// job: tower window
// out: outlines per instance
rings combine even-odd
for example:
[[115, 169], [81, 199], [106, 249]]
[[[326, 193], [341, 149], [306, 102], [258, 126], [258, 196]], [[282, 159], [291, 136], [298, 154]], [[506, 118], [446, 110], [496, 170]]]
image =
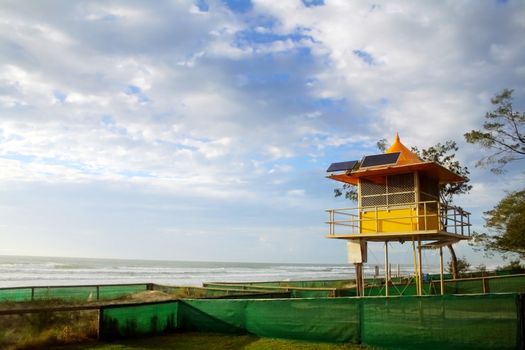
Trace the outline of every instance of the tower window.
[[414, 173], [408, 173], [406, 174], [400, 174], [361, 179], [360, 185], [361, 201], [361, 207], [370, 207], [413, 204], [415, 201], [415, 190]]

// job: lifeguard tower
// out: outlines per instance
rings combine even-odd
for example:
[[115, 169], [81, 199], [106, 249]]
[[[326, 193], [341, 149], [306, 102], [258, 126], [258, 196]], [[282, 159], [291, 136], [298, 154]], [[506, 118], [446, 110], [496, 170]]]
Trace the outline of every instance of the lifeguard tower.
[[470, 237], [470, 228], [469, 213], [459, 208], [440, 201], [440, 185], [465, 182], [464, 178], [434, 162], [425, 162], [401, 143], [397, 134], [394, 143], [382, 154], [365, 156], [359, 161], [350, 161], [331, 164], [327, 171], [330, 179], [357, 186], [357, 208], [327, 209], [329, 230], [327, 238], [347, 240], [348, 261], [356, 266], [356, 287], [359, 295], [364, 296], [363, 263], [367, 262], [367, 242], [384, 242], [385, 252], [385, 296], [389, 294], [388, 283], [389, 279], [388, 242], [412, 242], [417, 295], [422, 295], [422, 249], [440, 249], [441, 293], [443, 293], [443, 255], [442, 248]]

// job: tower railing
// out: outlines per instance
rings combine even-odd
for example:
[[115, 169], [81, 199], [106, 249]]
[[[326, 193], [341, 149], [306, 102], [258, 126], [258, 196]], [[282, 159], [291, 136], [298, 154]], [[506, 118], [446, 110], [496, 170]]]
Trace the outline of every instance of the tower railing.
[[444, 232], [467, 237], [470, 237], [470, 213], [459, 207], [445, 204], [437, 201], [423, 201], [410, 203], [374, 206], [366, 207], [354, 207], [330, 209], [326, 210], [328, 214], [329, 236], [346, 235], [356, 235], [364, 233], [377, 233], [392, 232], [391, 229], [382, 229], [389, 224], [395, 227], [395, 223], [411, 227], [405, 233], [430, 232]]

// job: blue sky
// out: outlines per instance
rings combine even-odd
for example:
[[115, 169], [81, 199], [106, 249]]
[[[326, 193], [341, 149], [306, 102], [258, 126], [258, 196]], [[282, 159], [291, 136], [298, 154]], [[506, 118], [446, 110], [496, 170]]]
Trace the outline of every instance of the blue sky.
[[[464, 143], [462, 134], [481, 125], [484, 113], [491, 109], [490, 98], [504, 88], [514, 88], [516, 109], [525, 109], [525, 7], [521, 1], [454, 1], [432, 2], [388, 1], [178, 1], [70, 1], [36, 2], [3, 1], [0, 10], [0, 254], [186, 260], [345, 263], [345, 243], [326, 239], [325, 209], [351, 205], [332, 196], [336, 184], [324, 178], [329, 163], [354, 159], [376, 152], [375, 141], [385, 137], [391, 142], [397, 130], [406, 146], [426, 147], [450, 139], [460, 144], [459, 159], [471, 169], [474, 190], [456, 202], [472, 212], [476, 231], [482, 228], [482, 213], [495, 205], [505, 192], [523, 186], [523, 164], [516, 164], [503, 176], [495, 177], [486, 169], [474, 168], [481, 151]], [[457, 252], [479, 265], [485, 258], [462, 243]], [[391, 262], [403, 262], [408, 246], [393, 245]], [[371, 263], [382, 263], [381, 246], [371, 246]], [[437, 263], [435, 256], [428, 253], [428, 263]], [[498, 264], [498, 257], [485, 263]]]

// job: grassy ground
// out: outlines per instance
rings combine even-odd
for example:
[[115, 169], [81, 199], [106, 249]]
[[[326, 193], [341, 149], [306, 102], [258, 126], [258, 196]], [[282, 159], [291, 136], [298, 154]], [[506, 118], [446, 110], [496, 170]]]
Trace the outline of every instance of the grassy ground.
[[28, 348], [38, 348], [43, 345], [48, 344], [66, 343], [88, 341], [96, 338], [98, 330], [98, 310], [89, 310], [87, 311], [47, 312], [28, 314], [20, 314], [0, 316], [0, 349], [5, 350], [12, 350]]
[[228, 350], [266, 350], [270, 349], [275, 350], [346, 350], [371, 349], [356, 345], [342, 344], [315, 343], [290, 340], [260, 338], [252, 336], [233, 336], [217, 334], [199, 333], [181, 333], [170, 335], [112, 342], [96, 343], [85, 344], [73, 346], [49, 347], [44, 349], [67, 350], [92, 349], [101, 350], [146, 350], [150, 349], [165, 350], [172, 349], [195, 350], [223, 349]]

